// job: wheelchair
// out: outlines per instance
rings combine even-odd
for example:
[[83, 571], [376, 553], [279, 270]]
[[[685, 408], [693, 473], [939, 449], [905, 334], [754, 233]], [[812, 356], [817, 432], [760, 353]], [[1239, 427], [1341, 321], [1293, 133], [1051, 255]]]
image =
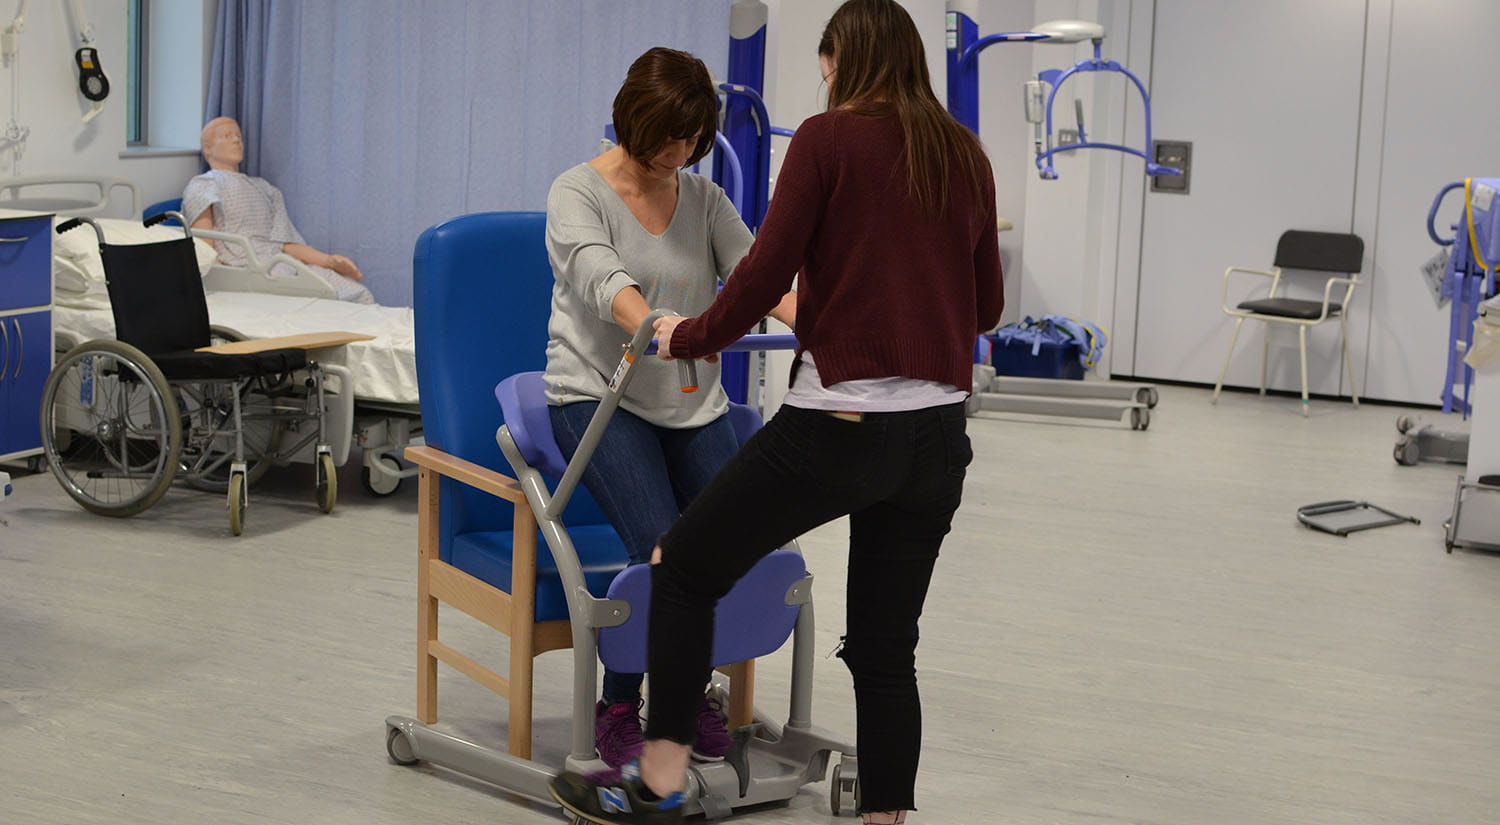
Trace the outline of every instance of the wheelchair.
[[[83, 342], [60, 356], [46, 383], [41, 406], [44, 452], [51, 471], [71, 498], [91, 513], [128, 518], [151, 508], [178, 477], [192, 487], [226, 495], [231, 533], [242, 535], [248, 507], [248, 488], [274, 464], [313, 451], [316, 505], [325, 513], [333, 511], [337, 498], [335, 463], [325, 435], [325, 368], [309, 360], [305, 349], [249, 345], [234, 353], [199, 351], [215, 343], [194, 251], [191, 230], [184, 227], [184, 238], [142, 245], [108, 245], [98, 224], [84, 217], [60, 222], [58, 234], [89, 224], [98, 236], [117, 337]], [[176, 212], [147, 218], [147, 227], [171, 216], [186, 224]]]

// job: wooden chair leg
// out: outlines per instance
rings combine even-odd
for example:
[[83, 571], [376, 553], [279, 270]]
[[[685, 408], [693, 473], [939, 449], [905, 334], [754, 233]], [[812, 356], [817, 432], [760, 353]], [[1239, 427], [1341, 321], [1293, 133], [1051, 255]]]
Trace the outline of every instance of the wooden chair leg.
[[513, 536], [510, 649], [508, 748], [512, 755], [525, 759], [531, 758], [535, 640], [536, 538], [537, 525], [534, 514], [527, 508], [517, 504]]
[[438, 601], [430, 595], [430, 564], [437, 555], [439, 542], [438, 527], [439, 479], [424, 467], [419, 473], [418, 532], [418, 553], [417, 682], [417, 717], [424, 724], [434, 724], [437, 720], [437, 659], [430, 653], [430, 644], [438, 638]]
[[726, 710], [728, 715], [727, 727], [731, 730], [753, 723], [754, 693], [754, 680], [755, 660], [749, 660], [730, 665], [727, 669], [730, 680], [729, 706]]

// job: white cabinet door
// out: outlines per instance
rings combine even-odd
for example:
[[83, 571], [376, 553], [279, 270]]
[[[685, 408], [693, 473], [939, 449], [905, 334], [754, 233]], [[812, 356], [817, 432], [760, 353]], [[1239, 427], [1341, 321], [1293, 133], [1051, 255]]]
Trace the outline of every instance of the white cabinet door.
[[[1262, 0], [1252, 3], [1203, 3], [1190, 0], [1157, 0], [1151, 88], [1155, 138], [1193, 142], [1191, 190], [1187, 195], [1146, 192], [1145, 196], [1134, 353], [1116, 353], [1114, 371], [1147, 378], [1211, 383], [1217, 379], [1234, 323], [1219, 310], [1222, 273], [1228, 265], [1269, 268], [1279, 234], [1288, 228], [1348, 232], [1352, 229], [1366, 6], [1365, 0]], [[1309, 378], [1312, 392], [1339, 393], [1342, 375], [1337, 323], [1309, 331]], [[1290, 390], [1299, 387], [1296, 330], [1280, 326], [1271, 329], [1271, 385]], [[1257, 386], [1260, 378], [1262, 324], [1247, 322], [1228, 375], [1229, 385]], [[1362, 362], [1370, 292], [1357, 293], [1350, 320], [1357, 369]], [[1235, 288], [1228, 297], [1231, 305], [1250, 296], [1248, 288]]]

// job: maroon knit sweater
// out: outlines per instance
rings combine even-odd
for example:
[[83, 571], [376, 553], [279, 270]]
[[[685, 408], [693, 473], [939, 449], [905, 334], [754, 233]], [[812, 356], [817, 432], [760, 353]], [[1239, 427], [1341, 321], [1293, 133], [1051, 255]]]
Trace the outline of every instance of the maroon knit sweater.
[[993, 179], [986, 163], [983, 178], [984, 201], [975, 203], [969, 184], [953, 163], [948, 214], [942, 221], [922, 214], [909, 192], [902, 131], [895, 116], [873, 117], [835, 110], [805, 120], [790, 143], [765, 220], [753, 244], [711, 306], [702, 315], [679, 324], [669, 347], [676, 356], [700, 357], [717, 352], [747, 332], [774, 307], [796, 279], [798, 294], [795, 331], [800, 350], [811, 351], [824, 386], [850, 380], [898, 376], [937, 381], [970, 391], [975, 336], [996, 326], [1004, 305]]

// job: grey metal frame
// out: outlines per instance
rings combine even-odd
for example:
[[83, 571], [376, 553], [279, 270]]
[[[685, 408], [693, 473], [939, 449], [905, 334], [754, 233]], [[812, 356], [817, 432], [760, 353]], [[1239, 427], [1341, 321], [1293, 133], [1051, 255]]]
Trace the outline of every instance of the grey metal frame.
[[1159, 400], [1158, 390], [1153, 384], [1109, 381], [1088, 381], [997, 376], [992, 366], [974, 365], [974, 391], [969, 400], [969, 414], [982, 411], [1080, 418], [1128, 422], [1133, 430], [1146, 430], [1150, 423], [1150, 412]]
[[[801, 605], [793, 633], [793, 666], [788, 719], [781, 725], [754, 708], [755, 725], [733, 732], [731, 752], [724, 762], [693, 765], [689, 773], [687, 814], [703, 813], [708, 818], [723, 817], [736, 808], [789, 799], [805, 784], [823, 779], [833, 752], [839, 752], [841, 781], [852, 788], [858, 778], [854, 744], [812, 724], [812, 691], [814, 620], [810, 574], [789, 588], [786, 603]], [[624, 624], [632, 607], [622, 600], [596, 598], [588, 592], [578, 556], [561, 516], [588, 462], [650, 342], [655, 319], [674, 312], [659, 309], [648, 315], [625, 351], [622, 361], [555, 493], [549, 493], [541, 473], [527, 463], [508, 428], [500, 426], [495, 438], [513, 469], [556, 565], [569, 603], [573, 662], [571, 742], [562, 768], [585, 773], [602, 769], [594, 748], [594, 709], [597, 665], [596, 629]], [[557, 771], [532, 760], [523, 759], [441, 732], [407, 716], [387, 717], [387, 752], [398, 764], [424, 760], [549, 803], [553, 802], [546, 786]], [[684, 360], [683, 383], [695, 380]]]
[[[1455, 547], [1491, 550], [1500, 550], [1500, 486], [1469, 482], [1459, 475], [1456, 487], [1452, 514], [1445, 523], [1445, 548], [1450, 554]], [[1475, 502], [1475, 497], [1489, 503]]]

